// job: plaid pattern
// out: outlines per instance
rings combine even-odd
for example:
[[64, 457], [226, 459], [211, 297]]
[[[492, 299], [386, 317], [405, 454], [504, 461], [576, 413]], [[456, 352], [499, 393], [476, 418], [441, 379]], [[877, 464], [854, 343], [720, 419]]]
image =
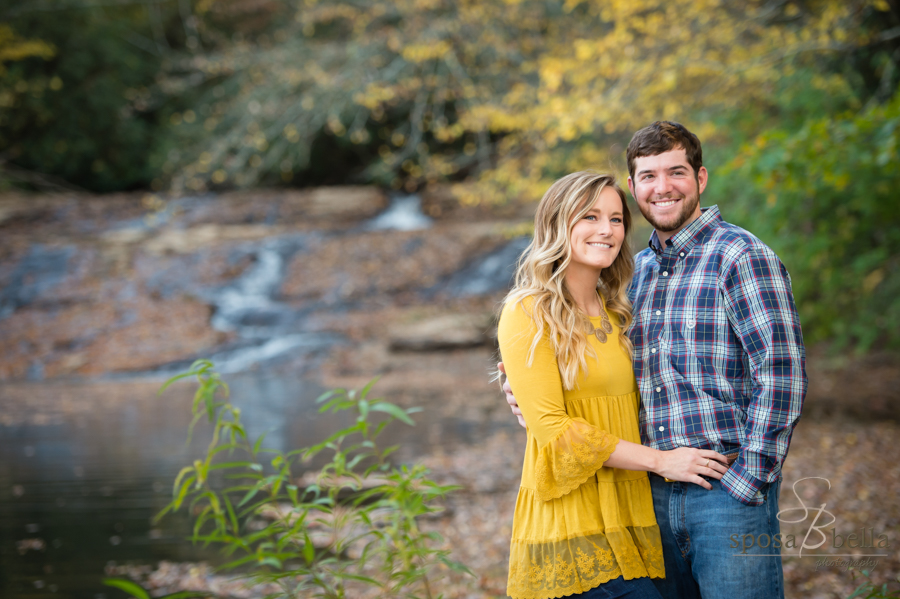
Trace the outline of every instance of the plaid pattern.
[[804, 345], [787, 271], [773, 251], [747, 231], [723, 221], [715, 205], [661, 247], [654, 231], [650, 247], [635, 256], [635, 275], [628, 293], [633, 304], [634, 321], [628, 333], [634, 345], [634, 366], [642, 397], [641, 430], [643, 444], [663, 451], [686, 446], [728, 453], [741, 450], [738, 458], [721, 481], [726, 491], [748, 506], [762, 504], [761, 487], [778, 479], [794, 427], [798, 421], [807, 386]]

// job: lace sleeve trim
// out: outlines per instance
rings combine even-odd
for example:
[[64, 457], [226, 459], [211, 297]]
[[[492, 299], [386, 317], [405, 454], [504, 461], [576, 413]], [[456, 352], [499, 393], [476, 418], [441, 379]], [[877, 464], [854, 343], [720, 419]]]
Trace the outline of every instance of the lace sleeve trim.
[[619, 438], [591, 425], [582, 419], [577, 418], [572, 420], [570, 426], [560, 433], [558, 437], [539, 450], [536, 467], [536, 496], [544, 502], [559, 498], [577, 488], [595, 474], [609, 458], [616, 448]]

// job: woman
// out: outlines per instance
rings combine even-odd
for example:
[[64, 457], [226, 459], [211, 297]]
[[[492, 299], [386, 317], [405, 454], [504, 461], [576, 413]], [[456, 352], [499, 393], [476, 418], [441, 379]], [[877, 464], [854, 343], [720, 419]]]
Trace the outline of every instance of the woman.
[[646, 471], [652, 471], [668, 478], [710, 486], [699, 474], [721, 479], [725, 457], [715, 451], [684, 448], [663, 452], [640, 445], [638, 414], [640, 398], [631, 363], [631, 344], [624, 333], [632, 319], [625, 290], [634, 270], [627, 239], [631, 221], [624, 194], [613, 176], [579, 171], [552, 184], [537, 208], [534, 238], [520, 261], [514, 287], [505, 300], [498, 331], [502, 360], [527, 425], [527, 447], [512, 531], [508, 594], [515, 599], [545, 599], [575, 595], [582, 597], [660, 598], [650, 579], [665, 576], [661, 546]]

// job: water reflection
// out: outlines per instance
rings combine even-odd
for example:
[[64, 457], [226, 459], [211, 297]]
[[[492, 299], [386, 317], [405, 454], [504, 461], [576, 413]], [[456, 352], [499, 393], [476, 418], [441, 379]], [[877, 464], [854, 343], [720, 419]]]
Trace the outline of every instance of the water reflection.
[[[178, 384], [159, 397], [157, 392], [161, 379], [5, 384], [0, 390], [0, 598], [67, 597], [75, 599], [96, 599], [97, 594], [109, 592], [99, 583], [108, 564], [155, 564], [162, 560], [190, 561], [219, 559], [214, 549], [204, 551], [184, 541], [190, 534], [190, 523], [183, 511], [154, 524], [151, 519], [170, 501], [172, 482], [181, 467], [204, 453], [210, 427], [203, 421], [197, 427], [190, 447], [185, 444], [193, 384]], [[251, 440], [267, 432], [265, 446], [286, 450], [310, 445], [353, 420], [351, 414], [319, 414], [313, 400], [325, 390], [310, 379], [267, 372], [244, 372], [227, 376], [233, 403], [240, 407]], [[384, 432], [385, 444], [402, 444], [396, 459], [411, 462], [425, 451], [486, 437], [494, 426], [477, 413], [455, 417], [429, 418], [413, 429], [397, 423]]]
[[[185, 446], [192, 389], [187, 383], [157, 397], [158, 379], [98, 383], [16, 384], [0, 387], [0, 409], [5, 415], [0, 432], [0, 597], [50, 596], [94, 598], [106, 564], [137, 560], [150, 564], [162, 559], [186, 560], [215, 557], [183, 542], [190, 530], [183, 514], [165, 518], [158, 526], [151, 525], [151, 518], [169, 502], [172, 482], [180, 467], [202, 453], [208, 426], [198, 425], [192, 446]], [[251, 437], [269, 430], [266, 445], [283, 450], [311, 443], [320, 427], [339, 425], [334, 417], [316, 418], [311, 400], [323, 391], [308, 381], [251, 374], [229, 378], [235, 402], [243, 410]]]

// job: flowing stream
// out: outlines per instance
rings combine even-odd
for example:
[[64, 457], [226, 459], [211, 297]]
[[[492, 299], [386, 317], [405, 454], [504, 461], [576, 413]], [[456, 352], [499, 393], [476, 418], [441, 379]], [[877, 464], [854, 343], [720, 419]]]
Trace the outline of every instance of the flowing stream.
[[[99, 584], [106, 571], [125, 564], [154, 565], [160, 560], [215, 560], [215, 554], [185, 542], [191, 528], [183, 512], [154, 523], [153, 518], [168, 502], [175, 473], [204, 448], [204, 424], [199, 425], [192, 445], [185, 444], [192, 385], [177, 385], [159, 397], [155, 392], [166, 378], [189, 364], [175, 363], [156, 370], [92, 379], [40, 381], [41, 373], [35, 373], [35, 381], [0, 384], [0, 597], [12, 599], [62, 597], [77, 599], [110, 599], [120, 594]], [[305, 445], [346, 423], [340, 418], [318, 414], [313, 400], [323, 391], [308, 374], [327, 350], [347, 341], [337, 334], [319, 332], [309, 317], [310, 308], [279, 303], [277, 293], [289, 261], [303, 252], [316, 233], [280, 237], [240, 246], [252, 257], [252, 266], [222, 287], [192, 290], [213, 307], [212, 326], [234, 334], [234, 339], [211, 354], [220, 372], [227, 374], [233, 403], [241, 407], [252, 438], [266, 431], [268, 446], [284, 449]], [[421, 290], [423, 298], [441, 293], [453, 297], [493, 293], [509, 285], [513, 264], [527, 242], [517, 238], [496, 251], [483, 256], [431, 288]], [[72, 249], [50, 249], [36, 245], [16, 267], [13, 284], [0, 291], [0, 319], [28, 303], [38, 290], [54, 286], [64, 275]], [[431, 221], [421, 213], [417, 196], [398, 196], [384, 212], [363, 225], [359, 231], [412, 230], [431, 227]], [[428, 446], [427, 432], [419, 427], [396, 432], [391, 442], [401, 442], [409, 459]], [[287, 356], [305, 366], [288, 373], [272, 368]], [[465, 426], [451, 420], [444, 424], [463, 442], [468, 441]]]

